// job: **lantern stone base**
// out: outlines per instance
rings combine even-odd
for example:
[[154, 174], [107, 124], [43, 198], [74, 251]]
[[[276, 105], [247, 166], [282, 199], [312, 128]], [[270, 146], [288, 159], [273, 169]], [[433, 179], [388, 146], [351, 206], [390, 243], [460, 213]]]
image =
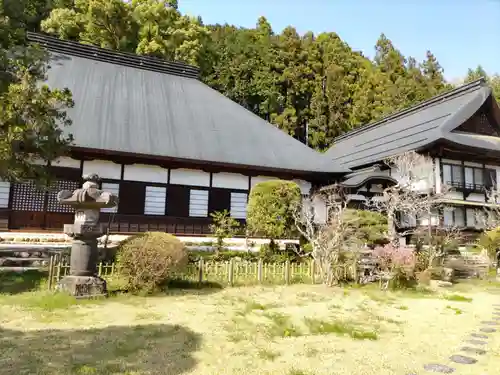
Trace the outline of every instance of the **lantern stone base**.
[[88, 298], [103, 297], [107, 296], [107, 284], [105, 280], [97, 276], [79, 276], [69, 275], [60, 280], [56, 290], [68, 293], [73, 296], [77, 298]]

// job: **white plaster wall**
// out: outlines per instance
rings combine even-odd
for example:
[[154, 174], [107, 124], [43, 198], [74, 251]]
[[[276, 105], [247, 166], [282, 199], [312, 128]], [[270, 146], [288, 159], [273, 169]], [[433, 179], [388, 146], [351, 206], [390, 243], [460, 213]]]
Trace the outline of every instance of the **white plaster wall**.
[[434, 175], [435, 191], [438, 195], [439, 194], [443, 191], [442, 190], [441, 171], [440, 158], [436, 158], [433, 160], [434, 166]]
[[223, 173], [212, 173], [212, 187], [220, 188], [235, 189], [244, 190], [248, 190], [249, 186], [249, 176], [247, 176], [240, 174], [221, 172]]
[[124, 165], [124, 180], [145, 182], [160, 183], [164, 184], [168, 183], [168, 169], [165, 169], [158, 166], [139, 164], [134, 164], [130, 165]]
[[97, 173], [100, 178], [121, 180], [121, 165], [114, 163], [110, 161], [100, 160], [93, 160], [89, 161], [85, 160], [83, 164], [83, 169], [82, 174], [84, 175], [92, 173]]
[[346, 197], [347, 200], [354, 201], [366, 201], [366, 197], [364, 195], [360, 194], [347, 194]]
[[206, 172], [200, 170], [184, 169], [172, 169], [170, 172], [170, 183], [175, 184], [193, 186], [198, 186], [209, 187], [210, 183], [210, 174]]
[[57, 167], [64, 167], [69, 168], [80, 169], [80, 164], [81, 164], [80, 160], [78, 160], [68, 157], [61, 157], [51, 162], [51, 165]]
[[10, 191], [10, 183], [5, 181], [0, 181], [0, 208], [8, 208]]
[[467, 201], [479, 202], [484, 203], [486, 199], [485, 200], [485, 195], [480, 193], [472, 193], [466, 198], [466, 202]]
[[314, 212], [315, 222], [319, 224], [325, 224], [327, 221], [327, 208], [326, 201], [322, 198], [318, 196], [315, 196], [312, 201]]
[[459, 161], [451, 159], [442, 159], [442, 163], [447, 164], [461, 165], [462, 164], [461, 161]]
[[298, 185], [303, 195], [309, 195], [312, 185], [310, 182], [298, 179], [294, 179], [293, 181]]
[[275, 177], [265, 176], [254, 176], [256, 177], [251, 177], [251, 187], [255, 186], [258, 182], [259, 183], [272, 180], [277, 180], [279, 179]]
[[484, 166], [480, 163], [464, 161], [464, 166], [480, 168], [481, 168]]

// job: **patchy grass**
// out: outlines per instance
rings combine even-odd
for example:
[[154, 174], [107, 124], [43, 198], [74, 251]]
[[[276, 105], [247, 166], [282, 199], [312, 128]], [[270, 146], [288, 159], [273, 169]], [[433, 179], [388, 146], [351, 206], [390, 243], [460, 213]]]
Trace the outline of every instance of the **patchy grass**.
[[446, 308], [447, 309], [454, 311], [455, 314], [458, 315], [462, 314], [463, 312], [464, 311], [458, 308], [447, 305]]
[[273, 361], [280, 356], [280, 353], [278, 352], [273, 351], [264, 349], [259, 349], [257, 354], [260, 359], [269, 361]]
[[[379, 291], [376, 287], [343, 289], [306, 285], [267, 287], [262, 286], [200, 289], [188, 286], [183, 289], [170, 289], [164, 294], [152, 296], [136, 296], [118, 295], [104, 300], [78, 301], [64, 295], [30, 291], [0, 296], [0, 375], [21, 374], [42, 374], [75, 375], [88, 374], [121, 375], [168, 374], [179, 375], [244, 374], [253, 375], [324, 375], [334, 373], [340, 375], [382, 374], [393, 375], [420, 371], [425, 363], [440, 361], [450, 356], [450, 349], [463, 343], [463, 332], [476, 330], [480, 320], [489, 320], [491, 315], [491, 300], [498, 297], [475, 286], [460, 291], [469, 299], [470, 309], [458, 309], [455, 305], [457, 293], [453, 290]], [[488, 366], [477, 373], [493, 373], [500, 364], [500, 359], [494, 357], [500, 350], [500, 342], [492, 335], [487, 353], [478, 366]]]
[[462, 302], [472, 302], [473, 299], [462, 295], [456, 294], [450, 294], [452, 295], [447, 295], [443, 296], [443, 298], [449, 301]]
[[369, 330], [363, 329], [361, 325], [352, 322], [330, 321], [326, 321], [309, 318], [305, 318], [304, 320], [310, 334], [315, 335], [324, 335], [333, 334], [341, 336], [348, 336], [356, 340], [378, 340], [378, 334], [373, 330]]

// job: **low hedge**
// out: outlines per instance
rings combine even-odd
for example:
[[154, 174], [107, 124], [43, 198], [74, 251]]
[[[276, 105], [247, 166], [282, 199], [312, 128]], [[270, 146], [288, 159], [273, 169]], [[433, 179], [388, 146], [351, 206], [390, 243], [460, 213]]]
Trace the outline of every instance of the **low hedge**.
[[205, 261], [228, 261], [233, 258], [237, 258], [248, 261], [257, 261], [261, 258], [264, 262], [275, 263], [273, 262], [280, 263], [288, 260], [291, 262], [299, 262], [307, 260], [309, 257], [300, 257], [295, 253], [283, 251], [283, 252], [273, 254], [269, 254], [265, 252], [253, 252], [239, 251], [225, 250], [217, 252], [209, 251], [188, 250], [188, 256], [189, 262], [192, 263], [198, 262], [201, 258]]

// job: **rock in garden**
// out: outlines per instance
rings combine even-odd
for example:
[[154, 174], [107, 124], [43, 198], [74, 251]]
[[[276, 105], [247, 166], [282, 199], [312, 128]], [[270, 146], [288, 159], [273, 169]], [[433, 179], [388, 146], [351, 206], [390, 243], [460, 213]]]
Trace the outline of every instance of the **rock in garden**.
[[480, 331], [482, 332], [491, 333], [496, 332], [496, 329], [487, 327], [483, 327], [485, 328], [481, 328]]
[[441, 281], [441, 280], [437, 282], [437, 286], [440, 287], [451, 287], [454, 285], [451, 282], [447, 281]]
[[465, 356], [459, 355], [454, 355], [450, 357], [450, 359], [451, 361], [462, 364], [473, 364], [477, 362], [477, 359]]
[[459, 350], [463, 351], [480, 355], [482, 355], [486, 354], [486, 350], [478, 348], [471, 347], [465, 346], [467, 347], [463, 347]]
[[472, 340], [468, 340], [465, 342], [475, 345], [486, 345], [487, 343], [487, 342], [480, 340], [470, 339]]
[[455, 369], [445, 365], [439, 364], [426, 364], [425, 366], [424, 364], [424, 369], [428, 371], [435, 372], [443, 373], [448, 374], [452, 373], [456, 370]]
[[488, 337], [488, 336], [484, 334], [472, 333], [471, 336], [473, 337], [487, 339]]

